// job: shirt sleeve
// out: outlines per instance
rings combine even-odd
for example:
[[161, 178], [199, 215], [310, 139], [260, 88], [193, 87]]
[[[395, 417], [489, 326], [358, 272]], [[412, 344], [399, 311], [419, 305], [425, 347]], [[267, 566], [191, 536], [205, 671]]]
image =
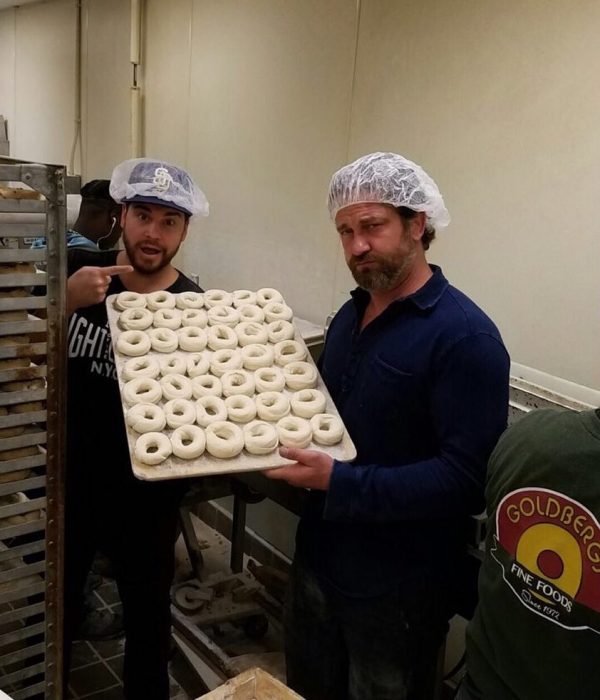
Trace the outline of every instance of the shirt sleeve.
[[432, 379], [431, 406], [433, 428], [439, 449], [431, 458], [413, 463], [394, 466], [358, 465], [335, 461], [323, 517], [333, 521], [380, 522], [427, 518], [441, 518], [480, 513], [484, 506], [483, 491], [487, 461], [499, 437], [507, 425], [510, 358], [501, 342], [489, 334], [478, 334], [461, 339], [446, 353]]

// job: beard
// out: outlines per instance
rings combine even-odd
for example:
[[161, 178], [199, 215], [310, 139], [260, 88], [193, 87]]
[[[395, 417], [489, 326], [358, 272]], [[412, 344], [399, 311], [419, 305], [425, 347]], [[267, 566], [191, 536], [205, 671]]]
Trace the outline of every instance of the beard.
[[[385, 257], [371, 253], [366, 253], [360, 257], [353, 256], [347, 263], [354, 279], [359, 286], [369, 292], [378, 291], [388, 291], [393, 289], [407, 277], [413, 265], [416, 254], [416, 246], [412, 244], [409, 251], [404, 250], [396, 252]], [[375, 264], [370, 269], [362, 269], [358, 264], [368, 262]]]
[[[144, 255], [141, 249], [148, 244], [144, 243], [140, 243], [132, 246], [124, 231], [123, 236], [123, 241], [126, 253], [129, 260], [135, 271], [144, 275], [151, 275], [159, 271], [168, 266], [178, 251], [178, 247], [172, 251], [165, 251], [163, 248], [160, 255], [155, 255], [152, 260], [145, 260]], [[160, 248], [159, 246], [152, 244], [153, 248]]]

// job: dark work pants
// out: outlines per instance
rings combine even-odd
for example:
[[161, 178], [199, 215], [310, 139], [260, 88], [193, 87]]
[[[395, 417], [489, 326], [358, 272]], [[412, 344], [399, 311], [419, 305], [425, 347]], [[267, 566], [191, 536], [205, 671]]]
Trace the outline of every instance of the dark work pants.
[[181, 482], [141, 482], [133, 477], [129, 463], [98, 464], [88, 451], [87, 457], [70, 453], [67, 469], [67, 496], [65, 510], [65, 677], [67, 677], [73, 633], [83, 616], [83, 592], [86, 578], [96, 551], [101, 550], [112, 561], [122, 602], [125, 637], [124, 682], [125, 696], [131, 700], [166, 700], [169, 696], [168, 665], [170, 646], [170, 588], [174, 572], [174, 547], [177, 529], [178, 508], [183, 490]]
[[437, 655], [448, 628], [448, 615], [443, 595], [432, 596], [430, 591], [423, 589], [406, 592], [395, 591], [385, 595], [364, 599], [350, 598], [317, 579], [303, 563], [296, 560], [293, 565], [285, 613], [287, 679], [290, 687], [308, 700], [431, 700], [434, 692]]

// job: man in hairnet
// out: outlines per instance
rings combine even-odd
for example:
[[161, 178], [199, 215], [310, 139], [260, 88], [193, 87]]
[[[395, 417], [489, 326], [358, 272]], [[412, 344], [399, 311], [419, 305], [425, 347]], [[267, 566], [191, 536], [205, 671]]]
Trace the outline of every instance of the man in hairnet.
[[123, 676], [125, 697], [164, 700], [169, 697], [168, 662], [170, 647], [170, 587], [174, 571], [174, 550], [178, 509], [186, 482], [178, 481], [137, 481], [132, 472], [105, 302], [106, 296], [129, 290], [137, 293], [202, 291], [171, 264], [186, 236], [191, 215], [208, 215], [208, 202], [187, 173], [176, 165], [150, 159], [133, 159], [117, 165], [112, 174], [109, 193], [121, 204], [120, 219], [125, 249], [118, 251], [69, 250], [67, 291], [68, 335], [67, 457], [65, 523], [66, 549], [65, 585], [66, 651], [68, 655], [69, 641], [80, 620], [83, 587], [95, 550], [100, 550], [111, 559], [123, 606], [123, 619], [126, 639]]
[[358, 452], [351, 464], [314, 450], [282, 448], [282, 454], [296, 463], [265, 474], [310, 490], [299, 525], [286, 614], [286, 654], [289, 685], [308, 700], [418, 700], [433, 698], [437, 656], [463, 584], [469, 516], [483, 510], [483, 486], [486, 462], [507, 421], [509, 358], [496, 326], [469, 298], [448, 283], [440, 268], [427, 262], [426, 253], [438, 229], [446, 227], [450, 219], [437, 185], [419, 166], [394, 153], [372, 153], [335, 172], [329, 189], [329, 205], [348, 265], [358, 285], [331, 322], [319, 369]]

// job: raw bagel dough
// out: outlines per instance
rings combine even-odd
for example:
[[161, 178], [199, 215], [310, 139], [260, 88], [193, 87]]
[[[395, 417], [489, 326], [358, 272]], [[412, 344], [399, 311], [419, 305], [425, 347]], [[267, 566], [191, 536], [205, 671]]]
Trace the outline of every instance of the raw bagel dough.
[[157, 380], [149, 377], [138, 377], [127, 382], [123, 387], [123, 398], [130, 406], [138, 403], [158, 403], [162, 397], [162, 393], [161, 386]]
[[200, 309], [204, 304], [204, 297], [201, 292], [187, 291], [176, 295], [176, 306], [180, 309]]
[[228, 396], [243, 394], [249, 396], [254, 394], [255, 385], [254, 376], [250, 373], [242, 369], [236, 369], [234, 370], [229, 370], [222, 375], [221, 379], [223, 395]]
[[153, 403], [138, 403], [133, 406], [127, 411], [126, 418], [127, 424], [135, 431], [140, 434], [150, 432], [159, 432], [164, 429], [166, 422], [164, 411], [160, 407]]
[[310, 419], [310, 424], [313, 434], [314, 441], [322, 445], [329, 446], [336, 444], [341, 441], [344, 431], [344, 427], [342, 421], [337, 415], [322, 413], [314, 416]]
[[258, 369], [254, 372], [256, 393], [271, 392], [282, 392], [286, 383], [283, 371], [277, 367], [264, 367]]
[[208, 396], [210, 395], [220, 397], [222, 394], [222, 387], [221, 380], [216, 376], [209, 374], [202, 375], [198, 375], [191, 380], [192, 388], [192, 393], [194, 398], [198, 399], [204, 396]]
[[290, 400], [291, 408], [294, 414], [300, 417], [309, 419], [317, 414], [324, 413], [326, 406], [326, 397], [322, 392], [316, 389], [304, 389], [295, 393]]
[[283, 302], [283, 298], [281, 294], [278, 290], [271, 288], [260, 288], [256, 293], [256, 301], [259, 306], [264, 307], [269, 303], [274, 302]]
[[243, 347], [252, 344], [264, 344], [268, 342], [268, 333], [264, 326], [260, 323], [249, 321], [236, 324], [235, 330], [238, 340], [239, 345]]
[[227, 409], [229, 420], [239, 423], [247, 423], [256, 417], [256, 406], [254, 400], [247, 395], [243, 394], [229, 395], [224, 401]]
[[243, 433], [240, 427], [233, 423], [222, 421], [217, 421], [209, 425], [206, 429], [206, 448], [209, 453], [215, 457], [223, 459], [228, 459], [236, 456], [244, 449], [244, 440]]
[[170, 440], [164, 433], [156, 432], [150, 432], [142, 435], [138, 438], [135, 444], [134, 451], [135, 457], [141, 462], [148, 465], [156, 465], [166, 460], [172, 454], [172, 448]]
[[291, 362], [283, 367], [283, 374], [285, 379], [285, 383], [288, 388], [292, 390], [299, 390], [307, 388], [313, 388], [317, 383], [317, 372], [315, 367], [309, 362], [299, 361], [301, 362]]
[[196, 326], [189, 326], [178, 329], [177, 333], [179, 349], [190, 352], [199, 352], [205, 349], [207, 344], [207, 334], [205, 330]]
[[164, 290], [153, 292], [146, 295], [146, 302], [149, 309], [153, 311], [163, 308], [175, 308], [176, 302], [175, 295]]
[[145, 295], [129, 291], [124, 291], [118, 294], [114, 302], [115, 309], [122, 310], [129, 308], [142, 308], [146, 307], [146, 299]]
[[265, 315], [263, 310], [258, 305], [254, 304], [247, 304], [239, 307], [240, 317], [240, 321], [242, 322], [246, 321], [258, 323], [263, 323], [265, 319]]
[[184, 399], [173, 399], [164, 404], [164, 409], [166, 421], [170, 428], [177, 428], [183, 425], [193, 424], [196, 419], [196, 408], [194, 402]]
[[192, 378], [209, 373], [209, 361], [207, 357], [201, 353], [195, 353], [187, 355], [186, 364], [187, 375]]
[[297, 362], [302, 361], [305, 359], [307, 352], [303, 343], [293, 340], [286, 340], [275, 344], [274, 349], [275, 361], [279, 366], [284, 366], [292, 362]]
[[282, 302], [269, 302], [264, 308], [265, 320], [269, 323], [277, 321], [290, 321], [293, 317], [293, 313], [291, 308]]
[[228, 416], [227, 409], [222, 398], [212, 395], [205, 395], [197, 400], [195, 404], [196, 410], [196, 421], [201, 427], [205, 428], [212, 423], [226, 421]]
[[152, 349], [158, 352], [171, 353], [178, 349], [178, 337], [175, 331], [167, 328], [152, 328], [148, 333]]
[[154, 379], [159, 376], [160, 372], [159, 364], [156, 359], [146, 355], [144, 356], [131, 358], [124, 364], [122, 374], [123, 381], [128, 381], [140, 377], [148, 377]]
[[271, 343], [277, 343], [286, 340], [290, 340], [294, 338], [294, 327], [291, 322], [283, 320], [270, 322], [267, 326], [268, 338]]
[[228, 370], [239, 369], [243, 366], [243, 359], [240, 350], [225, 349], [215, 351], [210, 361], [210, 370], [215, 376], [220, 377]]
[[132, 307], [124, 310], [119, 317], [119, 323], [120, 327], [126, 330], [145, 330], [153, 324], [154, 317], [151, 311], [143, 307]]
[[174, 455], [182, 459], [194, 459], [200, 456], [204, 452], [206, 444], [206, 437], [204, 431], [199, 427], [195, 425], [182, 425], [172, 432], [171, 439], [172, 449]]
[[194, 326], [204, 328], [208, 325], [208, 319], [207, 312], [203, 309], [187, 308], [182, 311], [181, 322], [183, 327]]
[[208, 347], [213, 350], [228, 349], [236, 348], [238, 344], [238, 339], [234, 330], [230, 327], [223, 324], [213, 326], [208, 329]]
[[176, 330], [181, 327], [182, 317], [181, 311], [177, 309], [165, 307], [166, 308], [160, 308], [154, 312], [153, 322], [154, 328], [168, 328], [172, 330]]
[[120, 334], [117, 340], [117, 349], [121, 354], [134, 357], [138, 357], [147, 354], [151, 347], [151, 341], [149, 336], [146, 332], [138, 330], [127, 330]]
[[243, 360], [243, 365], [245, 369], [254, 370], [264, 367], [271, 367], [274, 361], [274, 353], [272, 347], [268, 345], [251, 344], [245, 346], [241, 349], [241, 353]]
[[222, 324], [233, 328], [234, 326], [240, 322], [240, 314], [238, 310], [230, 306], [216, 305], [208, 309], [207, 314], [209, 325], [214, 326]]
[[232, 302], [234, 307], [239, 308], [248, 305], [252, 305], [256, 304], [256, 293], [249, 290], [237, 290], [232, 293]]
[[277, 422], [277, 428], [279, 436], [279, 440], [282, 445], [289, 447], [306, 448], [311, 442], [312, 433], [310, 425], [308, 421], [302, 418], [288, 415]]
[[243, 426], [243, 432], [246, 451], [251, 454], [258, 455], [264, 455], [274, 451], [277, 447], [279, 442], [277, 429], [273, 425], [266, 422], [257, 420]]
[[173, 354], [173, 355], [160, 356], [158, 360], [161, 375], [165, 376], [169, 374], [174, 374], [185, 375], [186, 371], [186, 358], [182, 355]]
[[255, 399], [258, 417], [263, 420], [276, 421], [287, 415], [290, 411], [290, 404], [289, 400], [285, 394], [278, 392], [271, 391], [258, 394]]
[[164, 376], [160, 379], [160, 384], [164, 398], [168, 401], [175, 399], [190, 399], [192, 395], [192, 387], [190, 379], [189, 379], [183, 375], [171, 373]]
[[204, 303], [207, 308], [211, 308], [218, 305], [231, 306], [233, 301], [233, 295], [223, 290], [217, 289], [206, 290], [204, 294]]

